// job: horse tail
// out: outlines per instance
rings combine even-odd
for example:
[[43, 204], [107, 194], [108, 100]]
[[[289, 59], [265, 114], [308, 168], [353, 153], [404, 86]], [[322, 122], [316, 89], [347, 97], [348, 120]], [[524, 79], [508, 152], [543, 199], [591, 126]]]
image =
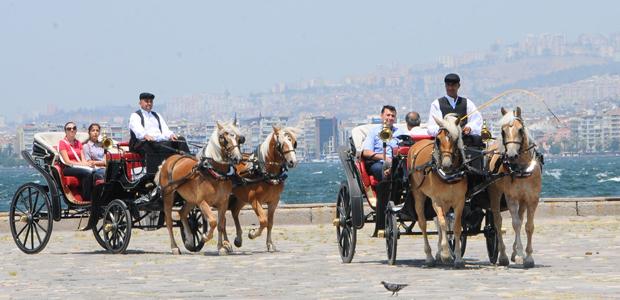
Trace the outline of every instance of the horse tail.
[[156, 172], [154, 180], [155, 184], [159, 186], [160, 185], [160, 181], [161, 171], [162, 167], [165, 162], [165, 159], [163, 163], [162, 161], [162, 164], [158, 167], [158, 171]]

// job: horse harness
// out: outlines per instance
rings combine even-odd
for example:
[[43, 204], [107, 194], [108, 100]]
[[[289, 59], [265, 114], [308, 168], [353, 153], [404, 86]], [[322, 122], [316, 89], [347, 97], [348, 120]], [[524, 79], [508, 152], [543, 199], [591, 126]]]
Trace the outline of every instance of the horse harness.
[[[285, 155], [291, 152], [295, 152], [297, 144], [295, 140], [293, 149], [283, 150], [283, 146], [276, 137], [276, 144], [277, 154], [280, 156], [281, 164], [273, 161], [263, 161], [259, 144], [247, 161], [252, 165], [247, 169], [239, 173], [238, 176], [237, 181], [239, 181], [239, 185], [246, 185], [261, 182], [265, 182], [271, 185], [277, 185], [284, 182], [288, 177], [287, 173], [288, 169], [284, 160]], [[278, 172], [272, 173], [266, 169], [271, 166], [279, 167]]]
[[195, 156], [183, 155], [174, 160], [168, 169], [168, 185], [161, 187], [162, 192], [173, 187], [178, 188], [196, 176], [200, 176], [205, 181], [209, 176], [217, 181], [223, 181], [228, 180], [235, 174], [235, 170], [232, 165], [228, 165], [229, 169], [227, 173], [225, 173], [217, 169], [213, 164], [224, 165], [213, 161], [213, 158], [204, 157], [197, 161], [190, 172], [184, 176], [176, 180], [173, 180], [173, 170], [177, 163], [186, 158], [194, 160]]
[[[413, 172], [421, 171], [423, 173], [423, 177], [421, 181], [416, 188], [419, 188], [424, 182], [428, 174], [435, 172], [442, 181], [449, 184], [456, 183], [460, 181], [464, 176], [465, 172], [462, 167], [459, 168], [447, 174], [437, 166], [438, 162], [436, 160], [434, 155], [431, 155], [431, 160], [424, 164], [419, 166], [415, 166], [415, 162], [420, 152], [429, 146], [434, 146], [434, 151], [439, 148], [438, 146], [439, 142], [436, 138], [435, 143], [429, 143], [421, 148], [417, 152], [413, 153], [413, 157], [410, 174], [413, 174]], [[440, 155], [445, 153], [449, 153], [453, 159], [455, 156], [454, 151], [440, 151]], [[446, 129], [440, 129], [441, 131]]]

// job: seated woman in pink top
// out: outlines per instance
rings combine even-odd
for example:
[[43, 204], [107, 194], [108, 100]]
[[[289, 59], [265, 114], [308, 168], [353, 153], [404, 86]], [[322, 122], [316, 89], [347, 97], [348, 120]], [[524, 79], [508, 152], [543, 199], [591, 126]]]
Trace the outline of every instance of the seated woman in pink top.
[[77, 128], [76, 124], [72, 122], [67, 122], [64, 127], [65, 131], [65, 138], [60, 140], [58, 148], [61, 156], [66, 164], [66, 166], [63, 170], [64, 175], [78, 177], [82, 186], [82, 196], [84, 200], [89, 201], [91, 200], [91, 196], [95, 163], [91, 161], [86, 161], [82, 156], [83, 147], [81, 142], [76, 139]]

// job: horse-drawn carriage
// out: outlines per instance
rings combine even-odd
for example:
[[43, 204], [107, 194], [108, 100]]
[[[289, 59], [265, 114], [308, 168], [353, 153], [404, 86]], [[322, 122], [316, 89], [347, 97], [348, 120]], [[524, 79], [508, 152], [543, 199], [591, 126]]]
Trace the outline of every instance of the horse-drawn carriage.
[[[35, 133], [32, 153], [22, 150], [22, 157], [45, 179], [45, 184], [30, 182], [23, 184], [15, 193], [10, 206], [10, 229], [15, 242], [22, 252], [32, 254], [37, 253], [44, 249], [50, 238], [54, 221], [76, 218], [88, 220], [82, 230], [92, 230], [96, 241], [105, 249], [113, 253], [125, 253], [130, 241], [132, 228], [147, 230], [154, 230], [164, 226], [161, 197], [154, 183], [154, 174], [147, 173], [146, 159], [163, 159], [159, 157], [145, 157], [129, 151], [126, 143], [113, 143], [106, 155], [107, 165], [103, 179], [96, 180], [93, 185], [92, 200], [84, 199], [80, 192], [80, 178], [64, 175], [63, 170], [66, 165], [57, 149], [58, 142], [64, 137], [64, 133], [58, 132]], [[203, 220], [200, 210], [194, 208], [189, 215], [189, 227], [194, 237], [187, 237], [181, 229], [183, 240], [193, 239], [184, 243], [189, 251], [199, 251], [204, 245], [201, 235], [207, 228], [207, 224]], [[183, 201], [178, 196], [175, 200], [175, 206], [181, 205]], [[79, 133], [76, 138], [83, 140], [88, 136]], [[182, 226], [181, 222], [176, 221], [174, 226]]]
[[[347, 180], [342, 182], [337, 198], [336, 217], [333, 222], [336, 227], [339, 251], [343, 262], [348, 263], [352, 261], [356, 249], [357, 230], [363, 228], [365, 223], [375, 222], [373, 237], [385, 237], [388, 263], [393, 265], [396, 261], [397, 243], [401, 235], [417, 235], [422, 233], [412, 230], [416, 222], [437, 217], [430, 198], [424, 197], [423, 219], [416, 213], [415, 202], [411, 187], [413, 170], [438, 173], [444, 182], [456, 182], [467, 177], [468, 186], [465, 204], [463, 208], [461, 223], [462, 227], [459, 243], [455, 241], [456, 218], [453, 210], [445, 211], [445, 219], [447, 226], [446, 237], [453, 257], [458, 256], [453, 252], [460, 247], [461, 256], [465, 252], [467, 237], [483, 233], [486, 239], [486, 245], [490, 262], [495, 263], [498, 256], [498, 240], [489, 201], [485, 188], [496, 179], [486, 171], [483, 142], [474, 142], [464, 148], [465, 159], [461, 166], [448, 174], [429, 165], [417, 167], [409, 161], [410, 150], [416, 143], [437, 144], [432, 136], [400, 136], [398, 146], [392, 149], [393, 157], [389, 175], [380, 182], [368, 173], [366, 162], [361, 155], [361, 145], [371, 125], [363, 125], [353, 129], [349, 147], [341, 147], [339, 155]], [[367, 210], [363, 202], [368, 202]]]

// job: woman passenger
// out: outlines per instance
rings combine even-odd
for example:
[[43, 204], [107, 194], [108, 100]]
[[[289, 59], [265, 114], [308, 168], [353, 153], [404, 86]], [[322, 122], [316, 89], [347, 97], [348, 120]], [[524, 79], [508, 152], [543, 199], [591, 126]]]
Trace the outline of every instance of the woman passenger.
[[63, 171], [64, 175], [69, 176], [74, 176], [79, 178], [82, 186], [82, 193], [83, 199], [88, 201], [91, 200], [91, 195], [95, 163], [87, 161], [82, 157], [82, 153], [83, 147], [81, 142], [76, 139], [77, 127], [74, 122], [67, 122], [64, 127], [65, 131], [65, 137], [59, 141], [58, 149], [66, 165]]
[[91, 123], [88, 128], [89, 138], [83, 146], [83, 157], [86, 162], [92, 162], [96, 168], [96, 173], [102, 177], [105, 169], [103, 169], [106, 165], [104, 149], [99, 139], [99, 135], [101, 130], [101, 126], [96, 123]]

